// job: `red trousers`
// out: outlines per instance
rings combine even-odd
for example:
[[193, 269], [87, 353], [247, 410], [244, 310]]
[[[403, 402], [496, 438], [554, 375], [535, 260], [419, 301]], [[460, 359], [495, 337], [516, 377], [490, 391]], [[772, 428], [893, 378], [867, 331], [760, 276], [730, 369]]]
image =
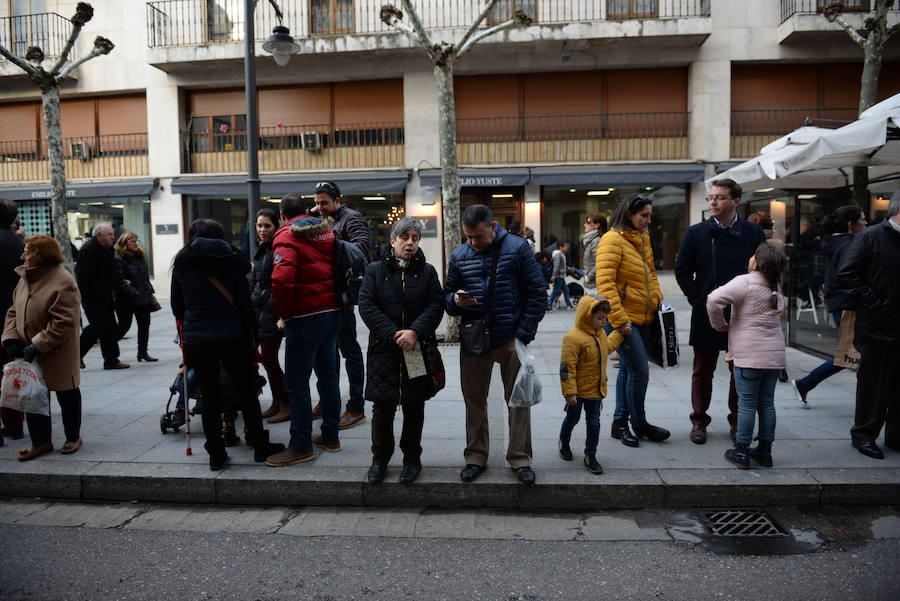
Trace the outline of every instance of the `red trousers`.
[[[710, 406], [712, 395], [712, 382], [719, 355], [720, 350], [693, 346], [694, 354], [691, 397], [692, 403], [692, 412], [690, 416], [692, 424], [708, 427], [711, 419], [707, 412]], [[732, 362], [727, 362], [731, 373], [728, 398], [729, 414], [727, 418], [732, 431], [736, 429], [737, 423], [738, 395], [735, 386]]]

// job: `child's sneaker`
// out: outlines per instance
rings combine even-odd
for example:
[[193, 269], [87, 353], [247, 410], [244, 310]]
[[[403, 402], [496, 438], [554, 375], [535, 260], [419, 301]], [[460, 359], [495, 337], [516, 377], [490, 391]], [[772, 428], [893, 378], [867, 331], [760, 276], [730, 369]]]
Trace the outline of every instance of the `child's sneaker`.
[[565, 442], [559, 439], [558, 443], [560, 455], [563, 460], [569, 461], [573, 460], [573, 454], [570, 447], [568, 442]]
[[760, 440], [757, 446], [749, 451], [749, 457], [761, 466], [769, 468], [773, 467], [773, 461], [771, 453], [772, 441], [764, 441]]
[[750, 469], [750, 455], [748, 449], [749, 445], [739, 443], [735, 443], [734, 449], [728, 449], [724, 455], [726, 460], [732, 463], [740, 469]]

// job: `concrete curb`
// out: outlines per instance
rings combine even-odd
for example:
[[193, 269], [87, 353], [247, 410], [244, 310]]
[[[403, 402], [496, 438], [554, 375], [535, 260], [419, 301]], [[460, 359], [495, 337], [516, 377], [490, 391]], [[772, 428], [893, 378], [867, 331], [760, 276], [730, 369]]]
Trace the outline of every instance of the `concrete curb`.
[[0, 495], [8, 497], [36, 497], [88, 501], [122, 501], [265, 506], [419, 507], [533, 510], [587, 510], [680, 507], [736, 507], [793, 505], [896, 504], [900, 501], [900, 468], [842, 469], [708, 469], [698, 470], [676, 469], [611, 470], [599, 477], [572, 469], [562, 472], [538, 471], [538, 484], [530, 488], [518, 484], [511, 470], [491, 469], [473, 483], [460, 482], [456, 468], [427, 468], [417, 483], [409, 487], [396, 482], [396, 469], [389, 474], [389, 481], [374, 486], [365, 482], [365, 470], [357, 468], [313, 467], [265, 468], [261, 466], [233, 465], [218, 473], [210, 472], [205, 465], [76, 461], [24, 463], [13, 460], [0, 460]]

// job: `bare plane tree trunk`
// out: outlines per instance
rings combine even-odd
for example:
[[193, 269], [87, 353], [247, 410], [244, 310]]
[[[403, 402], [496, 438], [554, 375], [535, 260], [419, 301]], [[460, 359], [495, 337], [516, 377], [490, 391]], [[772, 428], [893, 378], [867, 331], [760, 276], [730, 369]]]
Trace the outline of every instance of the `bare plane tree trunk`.
[[[859, 115], [876, 103], [879, 76], [882, 64], [884, 46], [890, 37], [898, 30], [898, 26], [887, 27], [888, 12], [897, 0], [874, 0], [874, 16], [865, 20], [866, 36], [861, 35], [843, 15], [844, 1], [834, 0], [825, 7], [824, 14], [829, 21], [840, 25], [854, 42], [864, 50], [864, 63], [860, 86], [860, 98], [858, 110]], [[870, 203], [868, 168], [858, 166], [853, 168], [853, 199], [855, 204], [867, 210]]]
[[79, 2], [71, 19], [72, 29], [66, 44], [58, 59], [48, 71], [42, 67], [45, 57], [41, 48], [34, 46], [28, 48], [24, 60], [0, 44], [0, 54], [27, 73], [31, 82], [41, 89], [43, 114], [47, 139], [47, 149], [50, 166], [51, 208], [53, 236], [60, 246], [67, 268], [71, 269], [73, 258], [68, 230], [66, 194], [65, 163], [61, 129], [59, 83], [82, 64], [98, 56], [110, 53], [115, 46], [108, 39], [98, 36], [90, 53], [66, 65], [69, 55], [83, 27], [93, 16], [93, 8], [87, 3]]
[[[532, 21], [522, 10], [516, 10], [510, 20], [480, 31], [479, 26], [495, 8], [499, 0], [487, 0], [482, 10], [457, 44], [437, 43], [432, 42], [410, 0], [401, 0], [402, 11], [392, 5], [383, 5], [381, 11], [381, 21], [406, 34], [426, 52], [434, 67], [439, 109], [439, 136], [442, 176], [442, 209], [444, 232], [444, 272], [445, 276], [451, 254], [460, 241], [460, 219], [458, 166], [456, 140], [456, 120], [454, 86], [454, 69], [456, 60], [481, 40], [511, 27], [531, 25]], [[446, 341], [458, 341], [459, 318], [449, 316]], [[409, 18], [409, 25], [403, 22], [404, 11]]]

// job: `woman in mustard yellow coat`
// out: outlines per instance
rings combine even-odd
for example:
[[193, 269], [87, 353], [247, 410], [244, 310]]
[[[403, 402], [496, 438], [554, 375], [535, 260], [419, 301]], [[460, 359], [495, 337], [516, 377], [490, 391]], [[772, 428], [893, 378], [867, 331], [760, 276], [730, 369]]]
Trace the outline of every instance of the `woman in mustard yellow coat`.
[[[626, 336], [619, 348], [620, 368], [616, 383], [616, 406], [612, 428], [612, 437], [621, 440], [624, 445], [635, 447], [639, 445], [639, 437], [658, 443], [670, 437], [667, 430], [649, 424], [646, 419], [644, 405], [649, 375], [648, 360], [643, 337], [646, 329], [654, 323], [662, 295], [656, 274], [648, 229], [652, 214], [652, 199], [639, 194], [633, 194], [624, 198], [612, 216], [609, 231], [601, 238], [597, 252], [596, 279], [598, 294], [609, 300], [611, 308], [607, 332], [617, 329]], [[629, 430], [629, 418], [634, 434]]]

